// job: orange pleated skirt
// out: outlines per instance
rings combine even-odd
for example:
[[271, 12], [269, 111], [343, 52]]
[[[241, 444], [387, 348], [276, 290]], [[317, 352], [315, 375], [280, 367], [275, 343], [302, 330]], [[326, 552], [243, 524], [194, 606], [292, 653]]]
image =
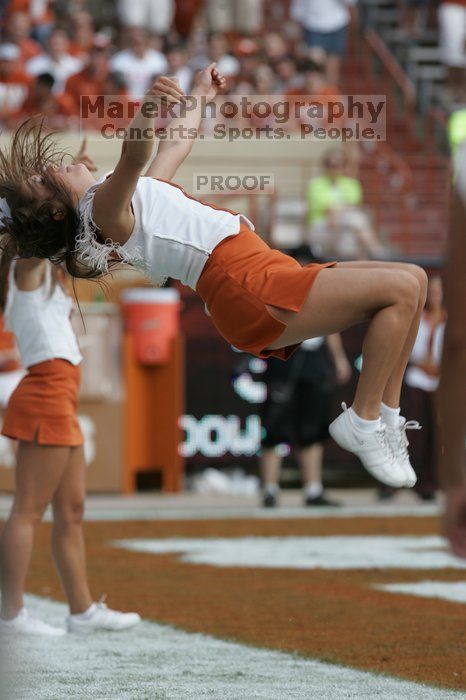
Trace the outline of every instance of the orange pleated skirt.
[[323, 268], [335, 265], [335, 263], [302, 265], [290, 257], [270, 247], [244, 224], [239, 233], [222, 241], [214, 250], [208, 260], [197, 285], [197, 291], [203, 300], [216, 328], [227, 341], [238, 349], [263, 358], [273, 356], [287, 360], [300, 345], [295, 345], [273, 350], [267, 349], [285, 330], [285, 324], [271, 316], [266, 305], [296, 312], [300, 311], [316, 277]]
[[28, 442], [35, 442], [41, 445], [72, 447], [82, 445], [84, 440], [77, 417], [78, 396], [80, 383], [80, 366], [75, 366], [63, 359], [52, 359], [35, 365], [29, 368], [28, 373], [21, 381], [11, 397], [5, 413], [2, 434], [10, 438]]

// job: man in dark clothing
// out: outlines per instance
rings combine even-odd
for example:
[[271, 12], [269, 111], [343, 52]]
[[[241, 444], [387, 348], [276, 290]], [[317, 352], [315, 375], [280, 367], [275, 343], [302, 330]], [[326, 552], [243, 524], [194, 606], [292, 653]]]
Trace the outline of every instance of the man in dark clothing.
[[331, 418], [332, 397], [336, 384], [348, 381], [351, 375], [351, 369], [338, 334], [325, 338], [316, 338], [305, 342], [287, 363], [270, 358], [264, 377], [267, 387], [267, 397], [262, 410], [263, 439], [262, 444], [261, 467], [263, 486], [263, 506], [276, 507], [279, 488], [279, 479], [282, 457], [280, 446], [286, 444], [296, 447], [303, 475], [305, 504], [309, 506], [327, 506], [338, 505], [326, 498], [322, 483], [322, 470], [323, 442], [328, 436], [328, 428]]

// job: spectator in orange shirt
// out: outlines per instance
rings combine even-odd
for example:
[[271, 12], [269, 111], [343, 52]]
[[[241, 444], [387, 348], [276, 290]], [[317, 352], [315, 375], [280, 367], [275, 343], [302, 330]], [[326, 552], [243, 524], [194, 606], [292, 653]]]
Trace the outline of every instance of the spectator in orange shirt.
[[102, 94], [106, 95], [110, 95], [122, 97], [128, 99], [125, 101], [129, 101], [129, 94], [124, 76], [120, 73], [116, 71], [110, 71], [103, 83], [103, 89]]
[[[326, 72], [324, 66], [309, 59], [305, 59], [299, 66], [299, 70], [302, 74], [302, 84], [292, 89], [287, 91], [286, 95], [289, 99], [292, 117], [289, 125], [298, 130], [302, 124], [308, 124], [312, 121], [315, 126], [319, 126], [317, 118], [310, 119], [307, 113], [307, 107], [315, 100], [322, 104], [323, 109], [325, 114], [326, 105], [331, 101], [339, 98], [341, 94], [338, 87], [329, 83], [326, 77]], [[326, 120], [324, 120], [323, 127], [326, 123]], [[294, 125], [291, 123], [295, 120]], [[292, 97], [296, 97], [295, 101]]]
[[0, 45], [0, 119], [8, 118], [12, 113], [17, 111], [25, 98], [32, 80], [19, 66], [20, 50], [15, 44], [8, 43]]
[[[131, 120], [129, 105], [131, 99], [128, 93], [124, 77], [120, 72], [108, 72], [107, 76], [102, 82], [100, 95], [110, 96], [110, 101], [117, 101], [121, 108], [122, 117], [114, 117], [111, 121], [115, 128], [126, 127]], [[88, 114], [81, 121], [80, 125], [82, 129], [101, 130], [109, 121], [105, 114], [102, 118], [96, 111]], [[73, 109], [75, 110], [74, 104]]]
[[23, 13], [30, 17], [32, 22], [33, 27], [32, 34], [35, 39], [41, 43], [44, 44], [48, 38], [53, 28], [54, 16], [52, 8], [54, 0], [11, 0], [8, 8], [7, 17], [19, 12]]
[[86, 60], [88, 53], [92, 49], [94, 42], [95, 28], [92, 16], [88, 11], [75, 11], [70, 17], [71, 25], [71, 41], [69, 47], [69, 53], [74, 56], [82, 60]]
[[233, 54], [238, 60], [240, 64], [240, 74], [234, 91], [238, 94], [245, 94], [252, 93], [254, 89], [256, 72], [262, 63], [262, 56], [259, 43], [250, 37], [242, 37], [235, 42]]
[[81, 95], [97, 95], [106, 94], [104, 87], [109, 73], [108, 56], [108, 39], [102, 35], [96, 35], [93, 45], [88, 58], [87, 65], [79, 72], [69, 77], [65, 85], [65, 93], [69, 98], [74, 114], [78, 115], [80, 111]]
[[175, 16], [174, 21], [177, 32], [185, 39], [189, 38], [191, 30], [198, 14], [203, 9], [204, 0], [183, 0], [183, 2], [175, 2]]
[[39, 43], [30, 37], [31, 31], [31, 19], [25, 12], [18, 12], [10, 14], [6, 23], [6, 41], [16, 45], [20, 50], [20, 60], [23, 65], [27, 61], [36, 56], [42, 52], [42, 48]]
[[37, 76], [33, 84], [30, 88], [29, 93], [17, 113], [11, 115], [10, 121], [17, 123], [34, 116], [39, 115], [45, 118], [46, 125], [50, 128], [55, 129], [62, 129], [67, 125], [69, 118], [73, 113], [73, 103], [70, 97], [64, 94], [58, 96], [53, 94], [54, 80], [53, 76], [49, 73], [44, 73]]

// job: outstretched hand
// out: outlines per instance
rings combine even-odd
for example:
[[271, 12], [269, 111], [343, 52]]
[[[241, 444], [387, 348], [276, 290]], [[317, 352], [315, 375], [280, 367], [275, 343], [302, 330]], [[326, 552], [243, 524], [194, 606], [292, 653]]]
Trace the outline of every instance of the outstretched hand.
[[90, 172], [96, 172], [98, 169], [92, 158], [88, 155], [87, 150], [87, 137], [84, 137], [80, 147], [80, 149], [74, 159], [75, 164], [82, 163], [87, 167]]
[[155, 81], [147, 93], [148, 96], [157, 98], [167, 105], [179, 104], [185, 99], [185, 94], [181, 88], [177, 80], [166, 76], [159, 76]]
[[206, 96], [209, 100], [214, 99], [218, 92], [226, 88], [226, 78], [219, 73], [216, 67], [216, 63], [212, 63], [197, 74], [194, 80], [194, 87], [196, 91]]

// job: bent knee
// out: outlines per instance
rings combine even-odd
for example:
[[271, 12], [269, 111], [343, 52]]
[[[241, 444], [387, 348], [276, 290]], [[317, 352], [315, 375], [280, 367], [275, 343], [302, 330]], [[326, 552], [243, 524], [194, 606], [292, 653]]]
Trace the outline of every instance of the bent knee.
[[412, 264], [408, 264], [408, 269], [411, 274], [417, 279], [419, 285], [420, 291], [420, 299], [424, 305], [427, 294], [428, 284], [428, 276], [425, 270], [421, 267], [417, 265]]
[[409, 310], [414, 312], [418, 307], [421, 295], [421, 286], [416, 276], [405, 270], [401, 270], [397, 273], [394, 288], [395, 302], [401, 306]]

